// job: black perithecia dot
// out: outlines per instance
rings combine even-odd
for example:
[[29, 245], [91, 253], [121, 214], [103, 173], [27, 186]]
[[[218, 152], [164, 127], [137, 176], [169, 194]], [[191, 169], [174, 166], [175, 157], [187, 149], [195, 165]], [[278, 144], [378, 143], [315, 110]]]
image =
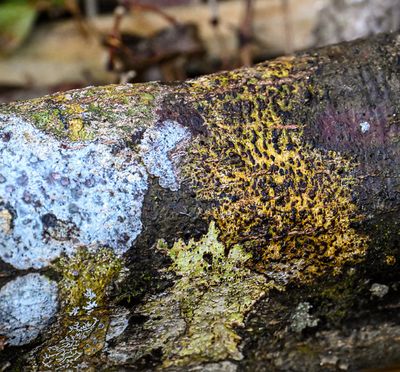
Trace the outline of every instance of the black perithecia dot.
[[44, 228], [55, 227], [57, 224], [57, 217], [53, 214], [51, 213], [47, 213], [41, 217], [41, 220], [43, 224]]

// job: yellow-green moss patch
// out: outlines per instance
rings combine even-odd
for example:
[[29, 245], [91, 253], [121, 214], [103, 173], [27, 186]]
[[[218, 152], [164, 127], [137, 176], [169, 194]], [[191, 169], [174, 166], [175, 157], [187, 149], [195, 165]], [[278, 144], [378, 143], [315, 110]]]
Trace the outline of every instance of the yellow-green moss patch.
[[126, 139], [131, 135], [154, 122], [155, 114], [155, 106], [162, 89], [156, 84], [142, 84], [128, 85], [112, 85], [101, 87], [90, 87], [79, 90], [75, 90], [35, 99], [29, 101], [13, 103], [10, 107], [13, 113], [24, 116], [32, 121], [36, 127], [61, 139], [66, 139], [70, 141], [83, 141], [99, 139], [105, 140]]
[[35, 357], [35, 362], [40, 370], [47, 369], [54, 370], [79, 368], [80, 363], [84, 362], [86, 357], [90, 357], [102, 350], [105, 344], [106, 333], [110, 320], [110, 309], [107, 303], [108, 291], [121, 274], [123, 268], [121, 260], [115, 256], [112, 251], [104, 248], [95, 253], [91, 253], [82, 247], [73, 257], [60, 259], [56, 266], [62, 277], [59, 283], [59, 291], [61, 302], [61, 309], [59, 319], [53, 327], [50, 338]]

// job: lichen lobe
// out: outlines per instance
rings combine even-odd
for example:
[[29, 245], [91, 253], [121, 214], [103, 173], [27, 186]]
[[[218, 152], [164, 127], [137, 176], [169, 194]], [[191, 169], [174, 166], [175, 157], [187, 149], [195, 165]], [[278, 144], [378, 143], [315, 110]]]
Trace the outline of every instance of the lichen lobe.
[[252, 272], [244, 266], [251, 256], [238, 245], [233, 247], [227, 254], [226, 248], [218, 239], [219, 232], [212, 221], [208, 233], [198, 241], [192, 240], [187, 244], [180, 240], [169, 249], [161, 240], [157, 246], [173, 260], [169, 270], [178, 276], [175, 285], [164, 294], [153, 296], [137, 307], [136, 311], [149, 319], [143, 325], [144, 338], [128, 341], [121, 346], [109, 351], [112, 358], [113, 354], [119, 361], [132, 362], [160, 348], [163, 354], [163, 367], [192, 365], [229, 359], [240, 360], [242, 355], [239, 349], [240, 338], [235, 329], [243, 325], [245, 315], [253, 305], [273, 284], [267, 282], [264, 276]]
[[179, 182], [175, 173], [176, 169], [175, 163], [179, 160], [179, 148], [182, 148], [182, 142], [190, 140], [190, 134], [189, 130], [181, 125], [177, 122], [170, 120], [166, 120], [146, 130], [140, 145], [141, 151], [141, 156], [148, 172], [152, 175], [158, 177], [160, 186], [164, 188], [168, 188], [172, 191], [177, 191], [179, 188]]

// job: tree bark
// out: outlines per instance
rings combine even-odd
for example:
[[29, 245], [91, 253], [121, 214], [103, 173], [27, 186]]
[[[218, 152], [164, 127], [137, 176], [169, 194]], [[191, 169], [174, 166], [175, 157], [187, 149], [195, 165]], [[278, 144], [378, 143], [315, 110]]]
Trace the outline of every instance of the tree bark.
[[180, 83], [91, 87], [0, 107], [0, 255], [1, 259], [0, 320], [3, 368], [43, 370], [64, 369], [167, 370], [354, 370], [398, 363], [400, 352], [398, 317], [399, 286], [400, 132], [398, 100], [400, 95], [398, 34], [385, 34], [368, 40], [336, 45], [234, 71], [220, 73]]

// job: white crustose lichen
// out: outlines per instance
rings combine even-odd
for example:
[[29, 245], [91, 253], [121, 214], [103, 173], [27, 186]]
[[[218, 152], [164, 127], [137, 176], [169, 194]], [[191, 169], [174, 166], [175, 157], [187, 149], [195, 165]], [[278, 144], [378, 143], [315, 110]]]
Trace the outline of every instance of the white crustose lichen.
[[144, 197], [148, 189], [148, 173], [158, 177], [161, 186], [176, 190], [180, 187], [171, 157], [176, 146], [190, 137], [188, 129], [173, 121], [158, 123], [144, 132], [139, 153], [115, 141], [95, 140], [83, 142], [64, 142], [39, 130], [23, 119], [11, 116], [0, 116], [0, 217], [0, 258], [19, 269], [38, 268], [45, 267], [62, 253], [73, 254], [78, 246], [96, 247], [107, 246], [120, 255], [130, 248], [142, 229], [141, 214]]
[[13, 345], [23, 345], [28, 343], [35, 339], [39, 334], [49, 323], [54, 315], [55, 316], [58, 307], [57, 300], [57, 284], [53, 281], [42, 275], [35, 273], [31, 273], [24, 276], [18, 277], [12, 281], [3, 286], [0, 291], [0, 335], [4, 335], [8, 344]]

